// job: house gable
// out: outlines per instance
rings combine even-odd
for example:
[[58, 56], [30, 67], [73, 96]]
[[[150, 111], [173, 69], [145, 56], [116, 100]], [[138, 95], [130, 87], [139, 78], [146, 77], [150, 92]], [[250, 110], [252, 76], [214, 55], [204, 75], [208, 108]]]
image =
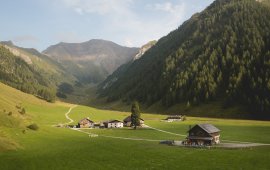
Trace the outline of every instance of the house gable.
[[211, 135], [202, 128], [200, 126], [196, 125], [191, 129], [189, 131], [189, 136], [205, 137], [211, 137]]

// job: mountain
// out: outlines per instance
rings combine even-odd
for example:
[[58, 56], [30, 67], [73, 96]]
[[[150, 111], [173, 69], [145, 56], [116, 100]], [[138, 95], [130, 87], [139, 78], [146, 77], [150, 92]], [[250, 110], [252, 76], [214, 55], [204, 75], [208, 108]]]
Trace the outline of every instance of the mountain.
[[138, 54], [136, 54], [136, 55], [133, 59], [133, 61], [138, 59], [142, 57], [140, 56], [143, 56], [145, 53], [146, 52], [155, 45], [157, 41], [156, 40], [152, 40], [154, 41], [151, 41], [141, 47]]
[[125, 72], [135, 60], [138, 60], [142, 56], [151, 48], [157, 43], [155, 42], [157, 41], [153, 40], [142, 46], [139, 51], [131, 60], [126, 63], [122, 65], [115, 71], [110, 75], [101, 83], [99, 84], [99, 88], [105, 89], [112, 85], [116, 81], [117, 81], [120, 76], [121, 78], [121, 75], [125, 74]]
[[104, 86], [99, 88], [99, 93], [101, 97], [107, 97], [108, 101], [121, 100], [128, 101], [137, 100], [150, 106], [160, 101], [164, 107], [169, 107], [178, 104], [185, 103], [187, 107], [193, 106], [216, 101], [221, 101], [224, 108], [239, 105], [243, 106], [246, 111], [259, 115], [270, 113], [270, 9], [268, 3], [258, 2], [254, 0], [217, 0], [203, 11], [192, 16], [189, 20], [185, 22], [178, 28], [159, 40], [148, 52], [143, 55], [140, 59], [136, 60], [125, 69], [125, 74], [121, 74], [110, 86], [104, 88]]
[[0, 42], [0, 56], [1, 60], [0, 71], [0, 81], [8, 85], [18, 89], [24, 92], [36, 95], [40, 97], [49, 101], [53, 101], [57, 90], [57, 86], [64, 81], [69, 82], [75, 81], [75, 78], [67, 74], [62, 67], [47, 56], [38, 52], [37, 50], [18, 47], [9, 41], [10, 42]]
[[89, 41], [81, 43], [61, 43], [51, 46], [42, 52], [49, 56], [53, 59], [60, 63], [68, 72], [78, 78], [81, 82], [90, 83], [95, 83], [99, 82], [103, 80], [110, 74], [114, 71], [121, 65], [127, 62], [133, 58], [138, 52], [139, 48], [134, 48], [124, 47], [109, 41], [94, 39]]

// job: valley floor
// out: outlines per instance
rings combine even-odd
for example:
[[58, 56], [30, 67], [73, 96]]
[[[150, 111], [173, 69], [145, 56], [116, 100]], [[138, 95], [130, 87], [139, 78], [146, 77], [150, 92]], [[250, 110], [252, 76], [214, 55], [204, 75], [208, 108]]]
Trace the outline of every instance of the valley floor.
[[[57, 128], [51, 126], [60, 123], [64, 124], [67, 123], [76, 124], [79, 120], [85, 117], [89, 117], [95, 121], [100, 121], [110, 119], [122, 119], [131, 113], [125, 112], [107, 111], [84, 106], [76, 106], [63, 103], [44, 107], [36, 105], [26, 104], [27, 110], [40, 127], [39, 131], [28, 131], [24, 134], [17, 132], [13, 132], [16, 139], [23, 147], [15, 151], [4, 152], [0, 153], [0, 169], [7, 169], [85, 169], [89, 168], [104, 169], [176, 169], [178, 168], [189, 169], [270, 169], [268, 157], [270, 150], [270, 146], [251, 147], [244, 149], [201, 149], [174, 147], [158, 144], [162, 140], [183, 140], [189, 125], [193, 125], [197, 123], [212, 123], [222, 130], [222, 140], [239, 141], [243, 141], [253, 143], [270, 143], [270, 123], [266, 121], [228, 120], [219, 119], [197, 118], [188, 117], [188, 120], [184, 122], [162, 122], [159, 120], [166, 117], [163, 115], [143, 114], [146, 124], [154, 128], [134, 130], [126, 128], [120, 129], [101, 129], [81, 130], [82, 133], [66, 128]], [[89, 134], [97, 134], [97, 137], [89, 136]]]

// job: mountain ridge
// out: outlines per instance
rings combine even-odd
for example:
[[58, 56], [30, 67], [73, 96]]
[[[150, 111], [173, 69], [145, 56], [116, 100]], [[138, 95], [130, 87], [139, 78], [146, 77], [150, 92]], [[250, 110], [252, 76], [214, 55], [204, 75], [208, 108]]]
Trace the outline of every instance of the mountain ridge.
[[95, 83], [105, 79], [106, 77], [120, 66], [128, 61], [134, 56], [136, 55], [139, 49], [134, 47], [134, 48], [127, 47], [121, 46], [111, 41], [97, 39], [93, 39], [82, 43], [64, 43], [62, 42], [51, 46], [42, 52], [49, 56], [56, 61], [63, 65], [69, 72], [82, 81], [87, 82], [93, 82]]

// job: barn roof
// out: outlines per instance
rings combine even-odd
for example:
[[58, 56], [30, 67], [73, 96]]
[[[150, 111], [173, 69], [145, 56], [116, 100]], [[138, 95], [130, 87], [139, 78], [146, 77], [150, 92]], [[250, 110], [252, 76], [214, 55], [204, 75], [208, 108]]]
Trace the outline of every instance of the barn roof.
[[208, 133], [213, 133], [220, 132], [220, 130], [211, 124], [198, 124], [196, 125], [191, 129], [189, 131], [193, 129], [194, 127], [198, 126], [204, 130]]
[[79, 121], [79, 123], [80, 123], [84, 121], [87, 121], [91, 123], [94, 123], [94, 121], [93, 121], [88, 118], [85, 118]]
[[110, 120], [103, 122], [104, 123], [123, 123], [121, 121], [117, 120]]
[[182, 115], [170, 115], [165, 119], [181, 119], [182, 117]]

